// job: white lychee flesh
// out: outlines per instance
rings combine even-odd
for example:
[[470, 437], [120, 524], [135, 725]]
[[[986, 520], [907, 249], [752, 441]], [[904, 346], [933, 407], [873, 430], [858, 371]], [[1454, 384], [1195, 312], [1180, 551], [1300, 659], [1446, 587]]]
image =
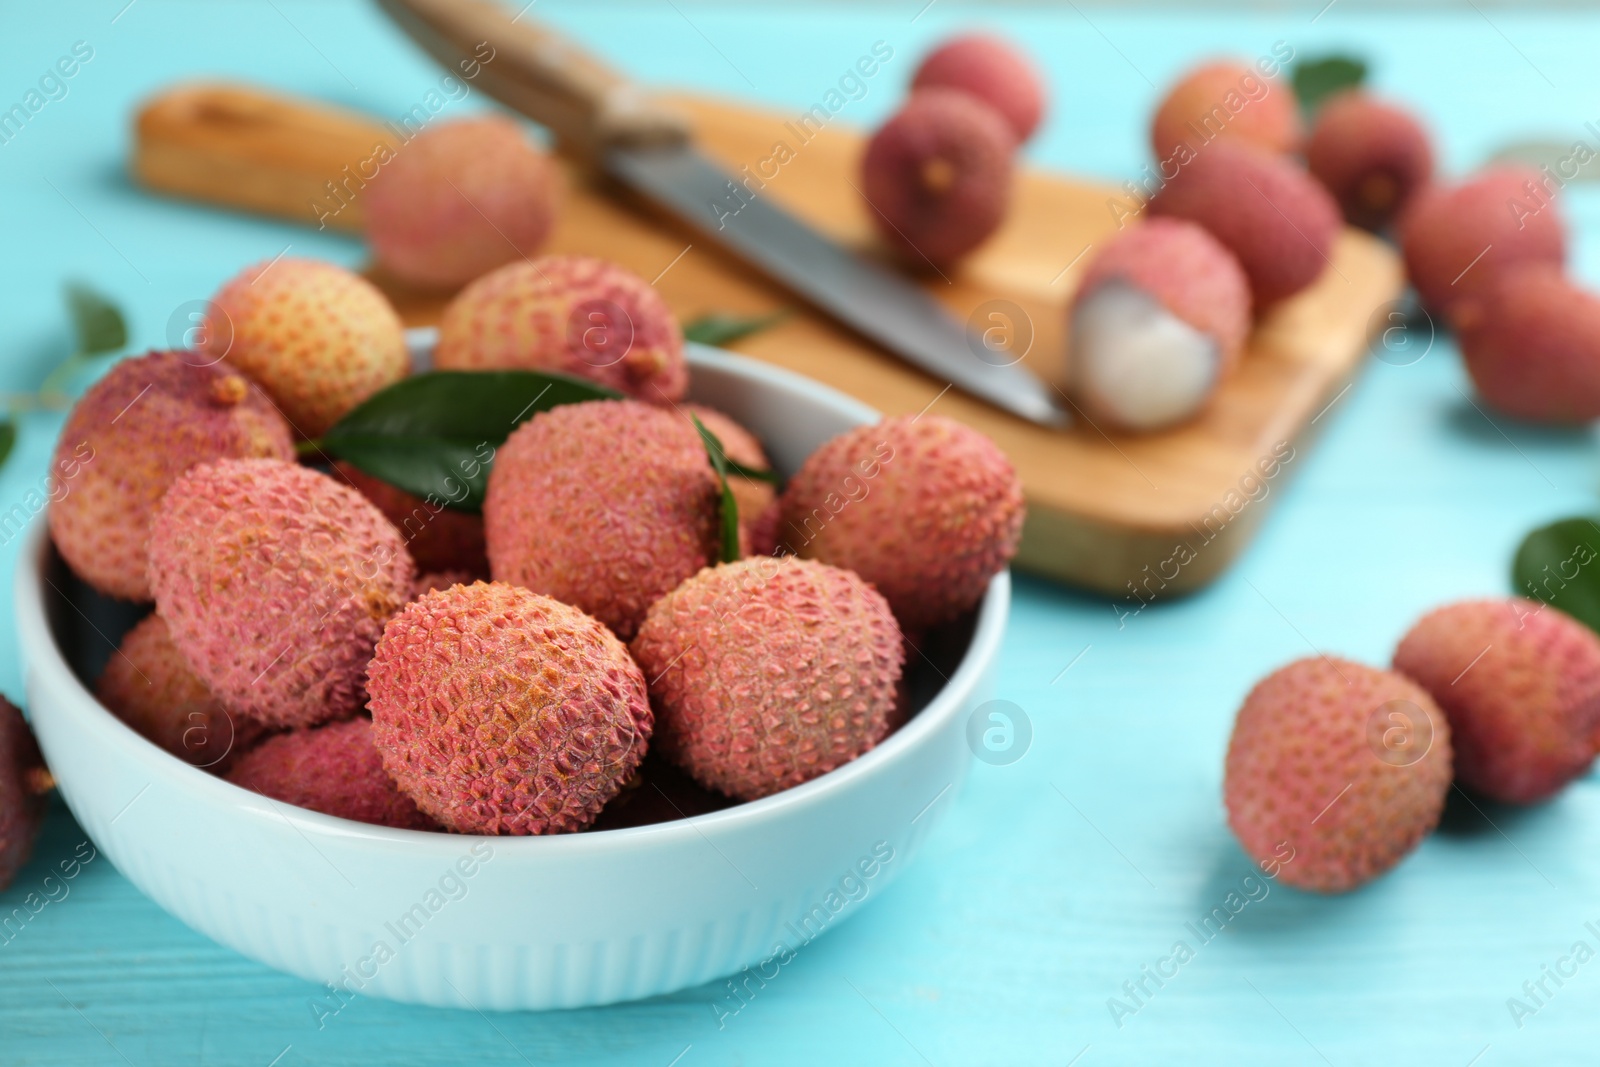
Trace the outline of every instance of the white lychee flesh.
[[1129, 430], [1151, 431], [1179, 423], [1195, 414], [1208, 400], [1216, 384], [1220, 353], [1216, 340], [1170, 312], [1157, 298], [1135, 287], [1113, 280], [1102, 285], [1078, 305], [1072, 319], [1068, 386], [1089, 409], [1090, 416]]

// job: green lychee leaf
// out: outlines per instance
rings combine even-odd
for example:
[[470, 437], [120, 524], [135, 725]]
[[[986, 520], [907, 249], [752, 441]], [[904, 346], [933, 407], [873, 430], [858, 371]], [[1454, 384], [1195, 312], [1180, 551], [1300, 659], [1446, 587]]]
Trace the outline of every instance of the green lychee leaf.
[[711, 313], [701, 316], [685, 326], [683, 332], [686, 340], [711, 346], [723, 346], [771, 327], [789, 316], [789, 310], [780, 310], [769, 314], [754, 316], [741, 316], [723, 313]]
[[0, 466], [3, 466], [13, 450], [17, 436], [16, 424], [8, 418], [0, 421]]
[[1512, 568], [1513, 587], [1517, 594], [1547, 603], [1600, 632], [1600, 524], [1590, 517], [1572, 517], [1535, 529], [1526, 536], [1516, 553]]
[[462, 511], [479, 512], [495, 452], [517, 426], [535, 415], [561, 405], [603, 399], [622, 399], [622, 394], [585, 379], [543, 372], [509, 370], [501, 371], [433, 371], [409, 377], [373, 395], [348, 413], [320, 439], [302, 446], [301, 452], [345, 460], [364, 472], [418, 497]]
[[75, 356], [105, 355], [121, 351], [128, 343], [128, 334], [125, 320], [120, 310], [107, 298], [84, 284], [69, 281], [65, 287], [65, 296], [76, 340]]
[[1366, 63], [1359, 58], [1341, 55], [1332, 55], [1313, 59], [1302, 60], [1294, 65], [1291, 76], [1293, 88], [1303, 110], [1309, 116], [1329, 97], [1338, 92], [1360, 86], [1364, 82], [1368, 69]]
[[721, 532], [721, 562], [726, 563], [736, 562], [740, 557], [738, 504], [728, 482], [729, 461], [721, 441], [702, 422], [697, 415], [691, 413], [690, 417], [704, 444], [711, 465], [717, 476], [721, 490], [720, 518]]

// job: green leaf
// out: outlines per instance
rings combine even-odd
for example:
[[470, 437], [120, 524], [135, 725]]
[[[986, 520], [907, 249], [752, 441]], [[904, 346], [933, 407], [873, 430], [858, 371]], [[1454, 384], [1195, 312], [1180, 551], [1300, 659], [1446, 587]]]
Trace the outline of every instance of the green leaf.
[[1295, 64], [1291, 76], [1293, 87], [1302, 108], [1307, 114], [1313, 113], [1326, 98], [1340, 91], [1361, 86], [1367, 73], [1367, 64], [1361, 59], [1338, 54], [1314, 59], [1304, 60]]
[[723, 346], [766, 329], [787, 318], [790, 313], [787, 309], [757, 316], [740, 316], [722, 313], [712, 313], [701, 316], [684, 327], [684, 336], [687, 341], [713, 346]]
[[730, 457], [724, 456], [724, 462], [729, 475], [752, 481], [759, 481], [774, 485], [780, 485], [782, 481], [781, 476], [776, 471], [745, 467], [739, 464]]
[[8, 418], [0, 421], [0, 466], [4, 465], [12, 451], [16, 441], [17, 433], [16, 424]]
[[505, 371], [434, 371], [407, 378], [373, 395], [342, 418], [320, 439], [305, 448], [344, 460], [368, 474], [415, 495], [464, 511], [479, 511], [495, 450], [518, 425], [540, 412], [565, 404], [602, 399], [621, 399], [621, 394], [592, 382], [560, 374], [513, 370]]
[[728, 462], [722, 442], [701, 422], [697, 415], [691, 413], [690, 417], [704, 444], [712, 467], [716, 473], [721, 489], [720, 519], [721, 523], [721, 562], [726, 563], [736, 562], [740, 557], [738, 505], [727, 480]]
[[1512, 569], [1514, 592], [1549, 604], [1600, 632], [1600, 527], [1595, 520], [1587, 517], [1573, 517], [1536, 529], [1527, 535], [1516, 553]]
[[127, 345], [128, 337], [125, 321], [121, 312], [110, 300], [81, 283], [67, 282], [64, 290], [77, 342], [75, 354], [81, 356], [105, 355], [119, 351]]

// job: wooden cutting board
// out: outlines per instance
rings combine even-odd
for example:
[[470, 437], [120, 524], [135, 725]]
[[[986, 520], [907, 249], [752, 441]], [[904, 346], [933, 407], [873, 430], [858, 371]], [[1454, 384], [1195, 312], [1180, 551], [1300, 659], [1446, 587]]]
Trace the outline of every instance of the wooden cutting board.
[[[620, 262], [654, 283], [684, 322], [709, 312], [755, 313], [783, 308], [796, 312], [780, 324], [731, 347], [826, 382], [892, 415], [930, 410], [982, 429], [1010, 455], [1023, 480], [1029, 509], [1018, 565], [1074, 584], [1143, 601], [1197, 589], [1216, 577], [1243, 548], [1323, 423], [1320, 414], [1360, 366], [1384, 306], [1403, 291], [1403, 271], [1392, 248], [1361, 231], [1345, 230], [1320, 281], [1261, 318], [1242, 364], [1200, 420], [1151, 436], [1103, 432], [1082, 417], [1066, 432], [1044, 429], [991, 408], [888, 356], [704, 240], [568, 167], [566, 199], [547, 251], [587, 253]], [[396, 146], [397, 131], [369, 117], [234, 86], [188, 86], [156, 98], [139, 114], [133, 170], [151, 188], [185, 196], [352, 231], [362, 227], [359, 179], [348, 179], [379, 145]], [[1117, 231], [1110, 201], [1128, 202], [1118, 189], [1028, 168], [1019, 173], [1012, 210], [1000, 232], [957, 269], [921, 276], [922, 285], [957, 314], [1031, 340], [1023, 364], [1050, 377], [1065, 354], [1065, 308], [1095, 247]], [[863, 135], [832, 125], [802, 141], [787, 116], [693, 96], [667, 98], [691, 116], [700, 146], [734, 173], [748, 166], [772, 173], [775, 146], [782, 142], [793, 154], [761, 191], [844, 244], [881, 256], [865, 206], [853, 187]], [[435, 322], [450, 294], [420, 292], [373, 273], [410, 326]], [[328, 182], [343, 186], [346, 206], [329, 196]]]

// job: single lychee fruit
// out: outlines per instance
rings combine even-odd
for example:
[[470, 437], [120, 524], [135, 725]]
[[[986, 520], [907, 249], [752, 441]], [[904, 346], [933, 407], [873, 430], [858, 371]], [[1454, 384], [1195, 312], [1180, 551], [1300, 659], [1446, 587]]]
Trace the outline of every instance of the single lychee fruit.
[[363, 195], [367, 233], [377, 263], [396, 277], [420, 287], [456, 288], [503, 264], [534, 256], [554, 226], [558, 185], [555, 168], [513, 121], [495, 115], [431, 124], [393, 152]]
[[483, 511], [493, 578], [551, 596], [593, 615], [624, 639], [631, 637], [651, 603], [716, 558], [720, 489], [700, 438], [689, 423], [678, 414], [632, 401], [596, 401], [560, 406], [537, 415], [513, 432], [498, 452], [489, 477]]
[[445, 309], [440, 325], [433, 366], [443, 370], [523, 369], [562, 373], [589, 379], [634, 397], [657, 404], [681, 400], [687, 391], [688, 377], [680, 325], [658, 292], [645, 280], [614, 263], [589, 256], [561, 255], [508, 264], [470, 283]]
[[784, 491], [778, 540], [784, 550], [855, 571], [887, 599], [902, 627], [920, 629], [950, 621], [978, 604], [994, 575], [1004, 569], [1018, 547], [1024, 515], [1022, 488], [1011, 463], [989, 437], [947, 418], [925, 415], [895, 418], [850, 430], [829, 440], [810, 455]]
[[861, 180], [867, 210], [882, 239], [914, 266], [951, 264], [978, 246], [998, 228], [1010, 204], [1014, 145], [1012, 130], [996, 111], [965, 93], [949, 89], [930, 88], [916, 93], [871, 138], [862, 159]]
[[1320, 105], [1306, 150], [1308, 169], [1336, 199], [1348, 223], [1373, 231], [1384, 229], [1430, 181], [1433, 170], [1433, 155], [1428, 136], [1420, 122], [1408, 111], [1355, 89], [1337, 94]]
[[231, 715], [194, 673], [173, 642], [167, 624], [159, 615], [150, 614], [126, 633], [115, 655], [110, 658], [95, 687], [96, 696], [109, 710], [141, 736], [189, 764], [221, 775], [265, 734], [265, 728], [249, 718]]
[[947, 41], [924, 57], [913, 77], [911, 86], [914, 91], [939, 88], [965, 92], [991, 107], [1008, 123], [1018, 144], [1027, 141], [1037, 128], [1043, 116], [1046, 96], [1042, 76], [1027, 56], [1007, 42], [985, 34], [963, 34]]
[[1449, 312], [1455, 303], [1491, 281], [1502, 269], [1531, 260], [1559, 266], [1564, 262], [1566, 247], [1565, 223], [1538, 170], [1518, 165], [1495, 165], [1456, 185], [1434, 185], [1417, 194], [1400, 220], [1398, 232], [1409, 278], [1426, 305], [1436, 312]]
[[1224, 794], [1230, 824], [1244, 849], [1258, 864], [1276, 866], [1279, 881], [1305, 889], [1330, 893], [1350, 890], [1392, 868], [1437, 825], [1451, 781], [1451, 729], [1444, 715], [1424, 690], [1402, 675], [1340, 659], [1321, 657], [1300, 660], [1276, 671], [1255, 686], [1238, 712], [1226, 759]]
[[[721, 443], [727, 458], [747, 471], [770, 471], [770, 462], [760, 442], [752, 433], [723, 413], [700, 404], [683, 404], [679, 409], [685, 418], [694, 415]], [[737, 503], [741, 526], [748, 537], [760, 515], [776, 500], [776, 488], [771, 482], [730, 471], [727, 481]]]
[[586, 827], [636, 770], [646, 751], [654, 721], [643, 676], [625, 647], [596, 619], [551, 598], [505, 584], [481, 582], [430, 593], [406, 606], [387, 626], [368, 671], [374, 736], [386, 769], [424, 811], [458, 833], [521, 834], [571, 833]]
[[1220, 60], [1200, 66], [1184, 76], [1170, 89], [1154, 114], [1150, 142], [1158, 160], [1183, 167], [1221, 141], [1245, 142], [1277, 155], [1297, 150], [1301, 137], [1298, 103], [1292, 90], [1277, 79], [1264, 77], [1253, 67], [1240, 61]]
[[341, 460], [333, 465], [335, 477], [348, 482], [372, 502], [401, 533], [419, 570], [424, 571], [460, 570], [480, 577], [488, 574], [482, 516], [478, 514], [456, 510], [437, 500], [425, 500], [368, 474]]
[[752, 800], [798, 785], [851, 761], [876, 745], [887, 733], [903, 663], [900, 635], [883, 598], [852, 572], [817, 562], [788, 558], [754, 558], [705, 569], [663, 597], [652, 608], [630, 648], [650, 683], [650, 696], [659, 716], [656, 744], [660, 751], [703, 785], [742, 800]]
[[1199, 412], [1238, 362], [1250, 325], [1250, 287], [1242, 267], [1231, 252], [1197, 224], [1178, 219], [1152, 218], [1116, 234], [1092, 259], [1069, 312], [1070, 350], [1067, 379], [1069, 388], [1092, 420], [1128, 430], [1151, 431], [1183, 421]]
[[1186, 219], [1204, 227], [1236, 256], [1250, 281], [1255, 306], [1259, 310], [1312, 284], [1328, 265], [1341, 224], [1338, 208], [1326, 190], [1296, 163], [1239, 140], [1210, 144], [1185, 166], [1149, 201], [1153, 214]]
[[249, 376], [266, 391], [299, 435], [318, 437], [365, 398], [404, 377], [411, 367], [401, 321], [382, 293], [366, 280], [333, 263], [287, 258], [250, 266], [227, 282], [212, 299], [197, 349], [206, 360], [221, 360]]
[[364, 704], [364, 670], [385, 622], [409, 598], [415, 569], [400, 533], [356, 490], [312, 469], [273, 460], [229, 460], [197, 466], [179, 479], [163, 499], [150, 528], [150, 581], [160, 615], [167, 621], [175, 645], [196, 674], [228, 710], [276, 727], [306, 726], [351, 715]]
[[4, 890], [28, 861], [45, 815], [48, 793], [54, 785], [31, 732], [19, 709], [4, 697], [0, 697], [0, 890]]
[[386, 771], [373, 740], [373, 725], [368, 719], [356, 718], [272, 736], [242, 756], [226, 777], [233, 784], [287, 804], [354, 821], [401, 829], [438, 830], [438, 825], [422, 813], [412, 799], [400, 791]]
[[1508, 415], [1537, 422], [1572, 424], [1600, 418], [1600, 298], [1570, 281], [1558, 265], [1535, 261], [1511, 265], [1453, 305], [1460, 349], [1478, 392], [1491, 406]]
[[1548, 798], [1590, 767], [1600, 742], [1600, 637], [1564, 613], [1531, 600], [1508, 598], [1460, 602], [1435, 610], [1418, 621], [1401, 640], [1394, 657], [1394, 668], [1417, 682], [1431, 694], [1449, 720], [1456, 777], [1464, 785], [1496, 800], [1528, 805]]
[[164, 493], [182, 473], [198, 463], [224, 458], [294, 458], [291, 430], [263, 393], [230, 367], [199, 366], [193, 353], [163, 351], [119, 362], [78, 400], [62, 429], [52, 465], [48, 521], [56, 549], [76, 574], [100, 592], [120, 599], [146, 601], [152, 598], [147, 579], [147, 541], [151, 514]]

